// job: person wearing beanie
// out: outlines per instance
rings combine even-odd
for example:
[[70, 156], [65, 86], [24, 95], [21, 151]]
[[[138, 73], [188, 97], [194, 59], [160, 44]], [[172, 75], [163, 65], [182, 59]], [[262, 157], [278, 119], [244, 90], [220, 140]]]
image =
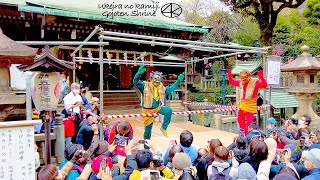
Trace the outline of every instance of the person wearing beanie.
[[236, 159], [239, 163], [240, 164], [244, 162], [244, 158], [249, 155], [248, 141], [247, 141], [245, 137], [238, 137], [235, 141], [235, 143], [236, 147], [231, 150], [235, 153], [234, 154]]
[[259, 130], [259, 125], [257, 125], [257, 124], [253, 122], [254, 123], [249, 124], [248, 129], [249, 132], [246, 136], [247, 141], [250, 142], [253, 137], [261, 136], [261, 132]]
[[277, 127], [277, 123], [274, 117], [269, 117], [266, 121], [266, 128], [267, 130], [271, 129], [275, 127]]
[[236, 180], [256, 180], [257, 178], [255, 170], [254, 170], [250, 164], [246, 163], [243, 163], [239, 166], [238, 171], [238, 178], [237, 176]]
[[191, 167], [192, 166], [190, 157], [187, 154], [183, 153], [176, 153], [173, 158], [172, 161], [172, 171], [174, 172], [175, 176], [175, 177], [179, 178], [183, 173], [183, 171], [185, 168], [190, 169]]
[[304, 162], [304, 166], [309, 170], [309, 175], [303, 178], [302, 180], [313, 180], [320, 179], [320, 149], [316, 148], [315, 148], [308, 151], [303, 151], [302, 156], [305, 160]]

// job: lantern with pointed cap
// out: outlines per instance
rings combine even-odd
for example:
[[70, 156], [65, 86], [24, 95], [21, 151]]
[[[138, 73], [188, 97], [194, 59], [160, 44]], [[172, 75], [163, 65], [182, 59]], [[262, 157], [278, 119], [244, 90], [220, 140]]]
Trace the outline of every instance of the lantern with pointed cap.
[[294, 77], [293, 84], [291, 88], [287, 90], [289, 93], [294, 94], [299, 103], [299, 107], [297, 112], [292, 116], [296, 118], [301, 118], [305, 113], [312, 117], [313, 123], [317, 123], [316, 119], [320, 124], [320, 117], [316, 114], [314, 112], [312, 108], [313, 100], [315, 99], [316, 95], [320, 93], [320, 88], [318, 84], [317, 72], [320, 70], [320, 62], [308, 52], [310, 48], [305, 45], [301, 47], [303, 53], [297, 57], [297, 59], [281, 67], [281, 72], [292, 72]]

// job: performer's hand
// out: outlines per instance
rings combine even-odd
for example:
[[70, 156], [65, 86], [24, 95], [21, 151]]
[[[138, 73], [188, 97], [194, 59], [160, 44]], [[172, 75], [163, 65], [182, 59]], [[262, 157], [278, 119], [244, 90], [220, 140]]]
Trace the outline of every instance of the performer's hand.
[[228, 76], [232, 75], [232, 72], [229, 68], [227, 71]]
[[257, 73], [257, 74], [259, 78], [264, 77], [263, 72], [263, 70], [259, 70]]
[[183, 81], [185, 76], [183, 75], [185, 74], [180, 74], [177, 79], [177, 81], [183, 82], [181, 81]]
[[144, 65], [140, 66], [140, 68], [138, 70], [138, 74], [144, 74], [142, 73], [146, 72], [146, 68], [145, 65]]

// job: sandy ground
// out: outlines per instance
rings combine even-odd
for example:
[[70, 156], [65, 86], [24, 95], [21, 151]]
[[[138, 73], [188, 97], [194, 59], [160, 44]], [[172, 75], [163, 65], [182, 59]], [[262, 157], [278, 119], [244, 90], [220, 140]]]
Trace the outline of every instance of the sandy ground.
[[[188, 130], [192, 132], [194, 138], [193, 145], [197, 147], [201, 147], [205, 148], [207, 146], [207, 142], [211, 139], [215, 138], [220, 140], [224, 146], [228, 146], [233, 140], [236, 134], [218, 130], [212, 128], [195, 125], [189, 122], [185, 122], [182, 120], [176, 120], [173, 122], [171, 122], [168, 128], [168, 132], [169, 138], [164, 137], [160, 130], [161, 122], [155, 122], [153, 127], [151, 140], [156, 141], [156, 146], [160, 152], [164, 153], [167, 148], [168, 148], [170, 140], [176, 140], [179, 144], [179, 139], [180, 133], [184, 130]], [[134, 138], [143, 138], [144, 127], [143, 123], [140, 118], [129, 118], [125, 120], [130, 122], [133, 127], [134, 131]]]

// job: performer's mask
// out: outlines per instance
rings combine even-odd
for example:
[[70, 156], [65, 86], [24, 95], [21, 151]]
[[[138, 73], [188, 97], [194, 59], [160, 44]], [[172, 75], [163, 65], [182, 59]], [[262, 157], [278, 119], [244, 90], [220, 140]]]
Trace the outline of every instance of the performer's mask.
[[156, 87], [160, 85], [162, 80], [162, 73], [157, 71], [155, 72], [151, 72], [150, 74], [151, 82], [155, 87], [156, 85]]

